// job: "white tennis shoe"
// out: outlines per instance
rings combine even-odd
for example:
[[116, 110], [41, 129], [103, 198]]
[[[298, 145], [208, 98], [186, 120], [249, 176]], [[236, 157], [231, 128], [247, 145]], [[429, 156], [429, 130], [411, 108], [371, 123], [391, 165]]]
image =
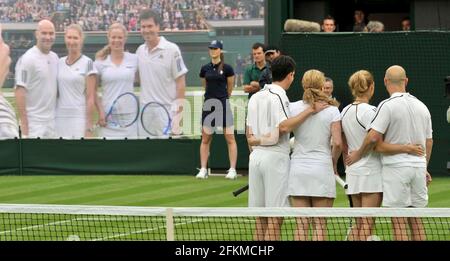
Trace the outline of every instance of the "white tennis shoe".
[[196, 176], [197, 179], [207, 179], [208, 177], [208, 172], [206, 168], [201, 168]]
[[230, 168], [228, 171], [227, 175], [225, 177], [226, 179], [230, 179], [233, 180], [237, 178], [237, 173], [235, 169], [234, 168]]

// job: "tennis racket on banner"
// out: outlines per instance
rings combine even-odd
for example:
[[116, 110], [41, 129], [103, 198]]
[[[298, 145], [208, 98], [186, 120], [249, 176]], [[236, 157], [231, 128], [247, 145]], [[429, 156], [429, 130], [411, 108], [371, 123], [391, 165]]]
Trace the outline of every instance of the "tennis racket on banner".
[[110, 108], [107, 112], [105, 118], [107, 126], [125, 128], [130, 126], [138, 120], [140, 108], [138, 97], [133, 93], [127, 92], [118, 96], [113, 102]]
[[170, 135], [172, 120], [170, 114], [166, 107], [162, 104], [157, 102], [149, 102], [143, 107], [141, 115], [141, 123], [144, 130], [150, 135], [156, 137], [162, 137]]

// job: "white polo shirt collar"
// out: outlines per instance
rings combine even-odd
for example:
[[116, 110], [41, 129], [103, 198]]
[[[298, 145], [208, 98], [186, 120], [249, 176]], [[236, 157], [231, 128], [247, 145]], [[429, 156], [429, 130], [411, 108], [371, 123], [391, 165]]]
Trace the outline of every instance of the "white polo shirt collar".
[[268, 88], [271, 90], [276, 91], [274, 92], [279, 92], [286, 93], [286, 90], [280, 86], [275, 84], [270, 84], [269, 86], [268, 84]]
[[152, 53], [150, 52], [158, 50], [163, 50], [167, 48], [168, 41], [164, 38], [166, 37], [160, 36], [160, 38], [159, 42], [157, 46], [150, 50], [150, 49], [147, 43], [146, 44], [146, 48], [148, 53]]
[[407, 92], [396, 92], [392, 94], [391, 97], [391, 98], [400, 96], [405, 95], [409, 95], [409, 93]]

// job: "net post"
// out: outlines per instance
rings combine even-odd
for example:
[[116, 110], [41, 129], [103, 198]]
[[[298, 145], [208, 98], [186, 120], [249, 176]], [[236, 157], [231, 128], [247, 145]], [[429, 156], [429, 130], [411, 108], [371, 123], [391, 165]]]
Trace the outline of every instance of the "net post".
[[167, 241], [174, 241], [174, 230], [173, 213], [173, 208], [167, 208], [166, 211], [166, 235]]

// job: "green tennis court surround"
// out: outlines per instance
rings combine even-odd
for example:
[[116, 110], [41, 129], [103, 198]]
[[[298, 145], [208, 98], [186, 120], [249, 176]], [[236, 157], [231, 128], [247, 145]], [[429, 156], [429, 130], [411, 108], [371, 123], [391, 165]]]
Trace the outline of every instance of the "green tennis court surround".
[[[193, 139], [148, 140], [150, 139], [128, 140], [105, 140], [101, 139], [81, 140], [71, 140], [55, 139], [51, 140], [37, 139], [0, 140], [0, 175], [20, 175], [73, 174], [180, 174], [188, 175], [195, 173], [200, 163], [199, 156], [200, 139]], [[221, 169], [228, 169], [229, 165], [226, 155], [226, 147], [223, 135], [215, 135], [212, 146], [211, 167]], [[237, 143], [240, 149], [240, 154], [237, 168], [246, 168], [248, 164], [248, 150], [245, 135], [236, 135]]]

